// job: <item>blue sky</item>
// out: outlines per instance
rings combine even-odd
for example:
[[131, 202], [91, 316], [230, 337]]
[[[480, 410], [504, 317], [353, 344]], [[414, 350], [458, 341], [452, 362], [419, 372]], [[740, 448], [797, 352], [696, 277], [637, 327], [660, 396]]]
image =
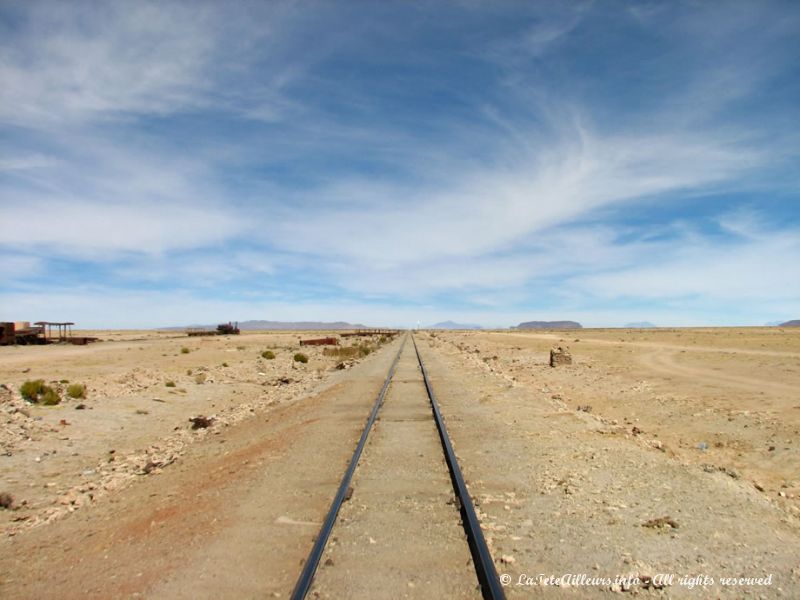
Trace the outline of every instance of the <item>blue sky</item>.
[[333, 320], [403, 326], [449, 319], [501, 327], [532, 319], [574, 319], [592, 327], [646, 320], [662, 325], [755, 324], [800, 317], [800, 7], [797, 2], [463, 2], [449, 3], [267, 2], [4, 2], [0, 8], [0, 251], [0, 320], [72, 320], [85, 327], [145, 327], [238, 319]]

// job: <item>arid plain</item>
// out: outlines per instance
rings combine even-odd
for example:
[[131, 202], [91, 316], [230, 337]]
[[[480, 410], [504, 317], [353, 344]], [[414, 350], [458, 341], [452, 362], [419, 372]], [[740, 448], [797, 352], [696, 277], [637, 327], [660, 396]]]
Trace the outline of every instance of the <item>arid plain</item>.
[[[413, 334], [426, 363], [498, 571], [508, 577], [508, 597], [600, 597], [610, 592], [681, 598], [795, 598], [800, 581], [800, 327], [692, 329], [591, 329], [560, 331], [421, 331]], [[367, 339], [373, 352], [346, 360], [304, 347], [309, 363], [294, 362], [300, 339], [318, 335], [305, 332], [247, 332], [239, 336], [190, 338], [175, 332], [100, 332], [96, 345], [1, 348], [2, 445], [0, 490], [14, 501], [0, 513], [0, 596], [26, 598], [105, 598], [288, 597], [375, 397], [405, 333], [391, 340]], [[376, 425], [355, 476], [353, 499], [345, 503], [312, 593], [320, 597], [341, 597], [341, 577], [373, 597], [478, 596], [473, 586], [448, 587], [446, 563], [384, 574], [356, 568], [374, 557], [413, 556], [414, 544], [431, 544], [442, 535], [434, 529], [405, 541], [402, 525], [373, 519], [377, 505], [358, 490], [392, 490], [391, 461], [380, 454], [390, 447], [390, 413]], [[86, 399], [65, 399], [57, 406], [30, 405], [20, 397], [19, 386], [32, 379], [86, 384]], [[402, 505], [398, 514], [430, 513], [457, 527], [451, 497], [432, 489], [381, 500]], [[408, 438], [406, 461], [432, 460], [423, 432]], [[547, 363], [552, 346], [568, 346], [574, 363], [554, 368]], [[193, 429], [191, 417], [213, 417], [210, 427]], [[635, 575], [637, 584], [593, 582]], [[406, 365], [394, 387], [406, 382], [414, 367]], [[565, 573], [586, 577], [557, 582]], [[389, 393], [383, 411], [398, 401]]]

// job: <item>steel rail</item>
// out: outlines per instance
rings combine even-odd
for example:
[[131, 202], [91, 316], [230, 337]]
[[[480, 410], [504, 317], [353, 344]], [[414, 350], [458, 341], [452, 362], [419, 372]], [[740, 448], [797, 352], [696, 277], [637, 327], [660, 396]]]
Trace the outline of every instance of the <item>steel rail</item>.
[[377, 397], [350, 462], [312, 549], [305, 563], [291, 596], [292, 600], [303, 600], [310, 588], [325, 546], [332, 530], [368, 436], [376, 418], [387, 392], [406, 342], [407, 337], [405, 337], [388, 373], [383, 385]]
[[499, 580], [492, 556], [485, 541], [475, 509], [459, 466], [451, 443], [432, 387], [418, 348], [412, 334], [412, 340], [434, 416], [449, 469], [453, 486], [459, 499], [462, 521], [467, 537], [475, 568], [484, 600], [505, 600], [504, 590]]

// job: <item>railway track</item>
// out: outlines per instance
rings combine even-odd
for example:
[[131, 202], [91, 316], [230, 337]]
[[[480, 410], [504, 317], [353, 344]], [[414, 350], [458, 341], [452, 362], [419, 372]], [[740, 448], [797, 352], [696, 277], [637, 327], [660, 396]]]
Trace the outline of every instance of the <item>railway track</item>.
[[[425, 366], [413, 335], [406, 334], [368, 417], [360, 438], [291, 596], [295, 600], [304, 599], [313, 586], [320, 585], [334, 597], [395, 597], [407, 594], [409, 589], [397, 590], [406, 577], [418, 578], [422, 586], [416, 591], [427, 597], [438, 597], [428, 586], [434, 578], [449, 591], [447, 597], [470, 596], [497, 599], [506, 598], [462, 474]], [[358, 499], [362, 510], [345, 505], [350, 514], [346, 525], [336, 523], [345, 502], [352, 495]], [[361, 480], [353, 491], [352, 482], [369, 439], [367, 463], [358, 469]], [[326, 568], [320, 572], [320, 562], [327, 551]], [[383, 537], [381, 546], [367, 531]], [[382, 425], [373, 433], [373, 426], [379, 419]], [[415, 583], [409, 580], [404, 584], [413, 587]], [[335, 528], [339, 535], [332, 537]]]

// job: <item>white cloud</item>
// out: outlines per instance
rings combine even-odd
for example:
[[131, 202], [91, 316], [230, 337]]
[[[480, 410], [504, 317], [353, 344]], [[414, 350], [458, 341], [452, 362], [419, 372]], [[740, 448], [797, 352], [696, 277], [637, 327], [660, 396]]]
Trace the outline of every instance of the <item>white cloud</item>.
[[315, 52], [298, 55], [288, 46], [293, 23], [301, 21], [306, 13], [289, 2], [224, 7], [214, 2], [186, 2], [142, 0], [136, 2], [114, 1], [101, 3], [30, 1], [10, 9], [20, 11], [17, 30], [10, 29], [0, 43], [0, 122], [41, 129], [102, 121], [135, 119], [139, 115], [164, 115], [214, 108], [273, 119], [293, 107], [281, 91], [300, 74]]
[[[230, 12], [212, 3], [111, 3], [101, 4], [36, 3], [19, 31], [0, 41], [0, 119], [14, 135], [0, 154], [0, 202], [4, 221], [36, 224], [36, 228], [7, 228], [0, 246], [49, 258], [72, 258], [120, 267], [114, 272], [121, 281], [228, 283], [255, 274], [273, 275], [289, 267], [307, 279], [368, 297], [422, 301], [450, 292], [511, 323], [531, 316], [499, 308], [524, 301], [526, 287], [552, 277], [570, 282], [559, 291], [565, 301], [635, 299], [650, 302], [693, 295], [718, 300], [791, 303], [799, 294], [793, 284], [777, 285], [799, 254], [790, 231], [775, 229], [766, 237], [747, 212], [725, 215], [718, 225], [737, 238], [724, 246], [691, 228], [670, 242], [648, 242], [648, 225], [627, 234], [637, 241], [623, 243], [616, 219], [626, 206], [681, 201], [754, 185], [748, 178], [781, 158], [796, 156], [797, 141], [760, 129], [756, 119], [727, 119], [724, 110], [753, 93], [783, 67], [769, 43], [748, 44], [731, 59], [748, 21], [731, 17], [706, 36], [713, 15], [668, 26], [652, 17], [652, 6], [633, 11], [647, 33], [682, 34], [681, 56], [703, 58], [656, 72], [676, 84], [664, 97], [650, 97], [628, 117], [629, 101], [620, 90], [613, 122], [604, 121], [592, 99], [530, 75], [525, 65], [555, 54], [590, 14], [591, 4], [547, 9], [515, 38], [476, 47], [473, 55], [499, 71], [497, 95], [449, 89], [471, 108], [433, 123], [422, 112], [388, 116], [360, 70], [371, 39], [401, 32], [366, 19], [354, 35], [336, 34], [330, 11], [281, 3]], [[201, 302], [187, 296], [200, 317], [241, 309], [243, 317], [262, 310], [304, 318], [289, 306]], [[383, 314], [416, 322], [415, 310], [365, 304], [334, 306], [352, 317]], [[239, 128], [233, 136], [218, 130], [189, 131], [206, 110], [211, 121], [222, 114]], [[314, 67], [332, 57], [337, 65], [353, 65], [353, 85]], [[435, 72], [441, 58], [420, 50], [397, 59], [410, 70], [418, 59]], [[427, 306], [420, 320], [481, 320], [480, 313], [442, 314]], [[15, 278], [41, 272], [41, 259], [16, 259]], [[121, 311], [135, 308], [106, 287], [101, 289]], [[79, 297], [64, 293], [61, 299], [76, 311], [83, 310]], [[300, 307], [342, 319], [319, 304]], [[271, 176], [289, 164], [290, 177]], [[159, 296], [141, 295], [140, 302], [159, 302]], [[164, 312], [163, 325], [181, 315]]]
[[[313, 252], [340, 257], [361, 268], [388, 269], [405, 266], [417, 266], [457, 257], [472, 258], [510, 248], [522, 238], [585, 216], [596, 209], [654, 195], [698, 189], [727, 183], [763, 161], [761, 154], [723, 137], [687, 133], [604, 136], [576, 128], [569, 137], [543, 142], [538, 151], [497, 161], [508, 166], [452, 172], [437, 188], [421, 190], [400, 186], [375, 195], [371, 207], [364, 199], [360, 182], [350, 182], [350, 189], [340, 184], [332, 191], [320, 188], [311, 193], [333, 201], [316, 211], [290, 215], [269, 232], [269, 241], [299, 252], [308, 248], [308, 240], [313, 240]], [[368, 181], [364, 189], [373, 189]]]
[[35, 227], [13, 227], [0, 241], [0, 246], [47, 254], [52, 257], [76, 257], [104, 262], [118, 258], [120, 253], [155, 254], [222, 243], [247, 230], [251, 226], [244, 217], [226, 206], [208, 173], [211, 164], [202, 157], [175, 155], [166, 148], [152, 145], [147, 139], [131, 135], [127, 144], [116, 143], [103, 135], [90, 133], [53, 132], [48, 145], [49, 154], [36, 155], [35, 160], [22, 158], [26, 168], [14, 170], [0, 187], [0, 202], [4, 218], [13, 223], [37, 224]]
[[611, 268], [602, 273], [571, 278], [567, 283], [569, 287], [588, 293], [597, 298], [610, 299], [636, 298], [650, 301], [676, 299], [710, 302], [723, 306], [733, 302], [740, 305], [744, 303], [757, 305], [758, 309], [764, 311], [772, 304], [784, 306], [800, 303], [800, 279], [792, 276], [800, 263], [800, 231], [794, 230], [764, 232], [761, 236], [734, 243], [713, 243], [708, 239], [689, 241], [683, 239], [656, 246], [635, 266], [618, 270]]
[[97, 201], [67, 200], [56, 202], [33, 202], [4, 208], [4, 218], [13, 223], [24, 223], [31, 226], [9, 228], [8, 234], [4, 236], [3, 244], [13, 247], [41, 251], [46, 249], [51, 256], [69, 256], [94, 259], [101, 262], [119, 257], [119, 253], [155, 254], [225, 241], [241, 231], [245, 224], [238, 218], [219, 208], [140, 201], [130, 205], [117, 205]]
[[25, 255], [21, 254], [10, 254], [0, 253], [0, 272], [7, 283], [16, 279], [30, 277], [38, 275], [43, 271], [44, 264], [42, 259], [36, 256]]
[[25, 154], [15, 156], [10, 154], [6, 156], [0, 156], [0, 172], [8, 172], [32, 170], [51, 166], [57, 163], [56, 159], [45, 156], [41, 154]]
[[132, 3], [113, 2], [100, 4], [33, 3], [29, 17], [30, 28], [24, 38], [8, 36], [2, 46], [0, 65], [0, 120], [30, 125], [66, 119], [83, 119], [101, 113], [150, 112], [165, 113], [189, 105], [202, 89], [204, 69], [214, 42], [212, 21], [206, 11], [186, 5], [142, 2]]

